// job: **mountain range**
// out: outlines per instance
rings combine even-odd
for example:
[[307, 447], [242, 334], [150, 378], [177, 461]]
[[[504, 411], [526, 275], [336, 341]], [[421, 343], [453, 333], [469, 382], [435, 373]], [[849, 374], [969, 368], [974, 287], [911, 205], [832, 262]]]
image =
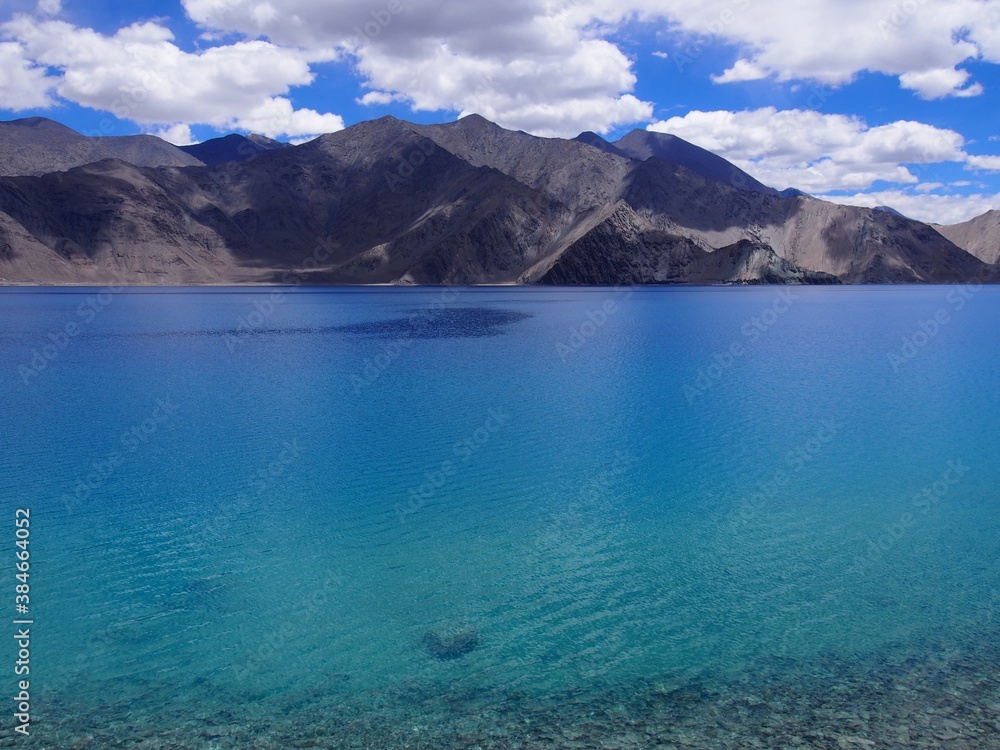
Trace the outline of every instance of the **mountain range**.
[[938, 231], [957, 245], [987, 262], [995, 264], [1000, 262], [1000, 210], [991, 210], [986, 213], [963, 223], [947, 226], [934, 226]]
[[838, 205], [792, 190], [777, 192], [716, 155], [672, 135], [636, 130], [612, 143], [591, 132], [572, 139], [542, 138], [504, 129], [475, 114], [445, 125], [418, 125], [384, 116], [294, 147], [258, 136], [232, 135], [181, 149], [152, 136], [88, 137], [42, 117], [0, 124], [0, 280], [9, 283], [64, 284], [224, 284], [228, 283], [393, 284], [519, 284], [939, 283], [997, 279], [1000, 250], [1000, 211], [951, 227], [930, 226], [891, 211]]
[[66, 170], [104, 159], [116, 158], [138, 166], [188, 166], [202, 164], [199, 160], [160, 138], [149, 135], [88, 137], [50, 119], [33, 117], [9, 122], [0, 122], [0, 176], [37, 176], [53, 172]]

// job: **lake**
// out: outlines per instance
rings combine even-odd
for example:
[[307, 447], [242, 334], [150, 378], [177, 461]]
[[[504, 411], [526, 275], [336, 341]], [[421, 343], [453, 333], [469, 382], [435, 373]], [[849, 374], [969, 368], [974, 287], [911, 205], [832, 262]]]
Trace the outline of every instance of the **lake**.
[[[30, 510], [30, 604], [24, 617], [31, 618], [30, 738], [12, 733], [9, 712], [0, 739], [32, 747], [250, 747], [507, 748], [1000, 746], [1000, 287], [960, 286], [896, 288], [588, 288], [0, 289], [0, 489], [6, 521], [3, 570], [14, 598], [15, 509]], [[5, 690], [15, 695], [15, 644], [8, 642]]]

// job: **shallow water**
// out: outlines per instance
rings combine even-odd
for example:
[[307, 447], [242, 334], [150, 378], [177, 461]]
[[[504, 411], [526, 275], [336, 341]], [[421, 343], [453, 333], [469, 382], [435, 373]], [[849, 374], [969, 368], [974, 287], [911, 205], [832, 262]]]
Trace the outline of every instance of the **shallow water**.
[[[32, 509], [32, 747], [778, 747], [1000, 746], [997, 634], [1000, 593], [1000, 403], [994, 391], [1000, 369], [1000, 288], [929, 287], [802, 289], [495, 289], [0, 291], [0, 495], [6, 508]], [[452, 654], [435, 653], [426, 634], [474, 633]]]

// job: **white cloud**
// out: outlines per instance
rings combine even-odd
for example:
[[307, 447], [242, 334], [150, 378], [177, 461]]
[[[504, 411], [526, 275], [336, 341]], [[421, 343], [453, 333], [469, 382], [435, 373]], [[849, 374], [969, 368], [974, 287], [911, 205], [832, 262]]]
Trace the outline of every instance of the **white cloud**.
[[309, 62], [335, 57], [331, 50], [311, 52], [282, 48], [265, 41], [243, 41], [189, 54], [174, 44], [171, 30], [155, 22], [136, 23], [109, 36], [61, 21], [43, 21], [21, 14], [0, 27], [4, 33], [17, 40], [26, 58], [60, 72], [46, 80], [62, 98], [148, 126], [204, 123], [219, 128], [254, 129], [268, 136], [316, 134], [344, 126], [339, 116], [295, 109], [284, 95], [294, 86], [309, 85], [314, 79]]
[[603, 132], [651, 118], [653, 106], [632, 95], [636, 81], [630, 58], [593, 28], [600, 15], [565, 0], [513, 0], [503, 3], [476, 3], [463, 0], [388, 0], [370, 5], [343, 0], [287, 0], [278, 15], [269, 13], [261, 0], [183, 0], [189, 16], [208, 29], [240, 32], [252, 36], [265, 36], [276, 43], [308, 48], [330, 44], [349, 51], [356, 57], [357, 68], [371, 92], [361, 97], [362, 104], [382, 104], [389, 100], [407, 102], [416, 111], [448, 110], [463, 113], [476, 112], [502, 125], [544, 135], [573, 136], [586, 129]]
[[669, 53], [659, 50], [654, 50], [651, 54], [655, 57], [666, 60], [670, 57]]
[[750, 61], [744, 59], [740, 59], [735, 62], [733, 66], [726, 70], [720, 75], [713, 76], [712, 80], [717, 83], [730, 83], [757, 80], [767, 77], [768, 73], [765, 69]]
[[475, 112], [503, 126], [523, 130], [544, 136], [574, 136], [583, 130], [606, 132], [617, 125], [648, 120], [652, 115], [652, 105], [622, 92], [631, 89], [635, 81], [628, 59], [613, 45], [602, 40], [577, 40], [565, 54], [550, 50], [534, 59], [505, 60], [500, 57], [472, 57], [442, 44], [429, 47], [419, 59], [408, 60], [400, 58], [396, 47], [370, 47], [359, 57], [359, 68], [383, 95], [397, 91], [416, 110], [458, 110], [462, 115]]
[[331, 114], [323, 114], [311, 109], [294, 109], [290, 101], [283, 97], [273, 97], [234, 120], [238, 128], [272, 137], [283, 134], [299, 136], [335, 132], [344, 128], [344, 122], [340, 116]]
[[45, 68], [37, 65], [27, 57], [23, 45], [15, 42], [0, 42], [0, 109], [19, 111], [32, 108], [42, 108], [50, 106], [54, 103], [50, 95], [55, 82], [47, 77]]
[[397, 95], [381, 91], [371, 91], [356, 99], [357, 103], [367, 106], [387, 105], [397, 100]]
[[967, 166], [972, 169], [990, 171], [1000, 171], [1000, 156], [990, 155], [982, 156], [972, 155], [968, 157]]
[[45, 15], [56, 15], [60, 13], [62, 9], [61, 0], [38, 0], [36, 8], [37, 13]]
[[671, 133], [729, 159], [766, 184], [779, 188], [794, 187], [813, 193], [834, 190], [862, 190], [881, 180], [898, 183], [918, 183], [918, 178], [906, 165], [965, 161], [964, 138], [956, 132], [910, 121], [898, 121], [871, 128], [861, 118], [819, 113], [811, 110], [779, 110], [768, 108], [738, 112], [721, 111], [705, 112], [697, 111], [651, 124], [649, 130]]
[[652, 106], [633, 97], [635, 79], [631, 62], [612, 37], [627, 22], [655, 24], [677, 41], [678, 49], [660, 48], [654, 54], [681, 62], [690, 57], [691, 42], [711, 37], [740, 51], [736, 62], [712, 78], [722, 84], [772, 77], [784, 82], [808, 80], [835, 86], [850, 82], [863, 70], [899, 77], [902, 86], [925, 98], [979, 95], [984, 89], [961, 66], [971, 58], [1000, 63], [1000, 4], [989, 0], [855, 0], [812, 0], [795, 4], [782, 0], [555, 0], [510, 0], [501, 4], [465, 0], [379, 0], [370, 4], [349, 0], [284, 0], [279, 13], [273, 0], [181, 0], [190, 17], [209, 31], [238, 33], [300, 48], [332, 46], [351, 52], [372, 94], [360, 97], [364, 103], [383, 103], [387, 97], [410, 103], [415, 110], [478, 111], [503, 125], [551, 135], [572, 135], [585, 128], [602, 132], [651, 116]]
[[969, 220], [992, 209], [1000, 208], [1000, 194], [947, 195], [933, 194], [916, 195], [900, 190], [888, 190], [879, 192], [859, 193], [849, 196], [816, 196], [826, 200], [842, 204], [869, 207], [883, 205], [891, 207], [911, 218], [929, 223], [946, 224], [954, 224]]
[[150, 133], [177, 146], [183, 146], [190, 145], [197, 142], [192, 133], [189, 125], [183, 123], [179, 123], [171, 126], [157, 129], [150, 131]]
[[[181, 0], [188, 15], [215, 42], [240, 33], [247, 39], [188, 54], [176, 46], [168, 29], [158, 23], [136, 24], [111, 36], [22, 16], [6, 27], [28, 51], [18, 58], [28, 71], [3, 66], [3, 74], [40, 81], [46, 65], [59, 69], [58, 94], [86, 105], [110, 109], [120, 97], [120, 90], [144, 92], [142, 101], [127, 101], [127, 116], [148, 125], [169, 126], [179, 122], [234, 127], [243, 121], [264, 122], [269, 127], [333, 127], [337, 115], [289, 109], [291, 88], [312, 82], [311, 64], [350, 54], [365, 85], [357, 100], [369, 106], [401, 101], [418, 111], [478, 112], [503, 125], [545, 135], [571, 136], [586, 128], [602, 132], [652, 118], [653, 105], [636, 98], [633, 62], [615, 41], [615, 33], [631, 22], [657, 26], [678, 48], [662, 46], [652, 54], [681, 63], [707, 38], [730, 45], [738, 54], [734, 62], [712, 78], [721, 84], [769, 78], [790, 82], [813, 81], [830, 87], [845, 84], [866, 70], [898, 77], [901, 86], [926, 99], [980, 95], [985, 88], [963, 67], [967, 61], [1000, 62], [1000, 3], [990, 0], [819, 0], [797, 3], [780, 0], [511, 0], [499, 4], [475, 0], [267, 0]], [[840, 175], [840, 160], [813, 158], [803, 176], [818, 185], [837, 176], [862, 189], [871, 179], [912, 179], [895, 163], [861, 164]], [[59, 9], [59, 0], [23, 0], [47, 11]], [[10, 88], [23, 94], [30, 88], [23, 83]]]
[[970, 76], [968, 71], [946, 68], [921, 72], [910, 72], [900, 75], [900, 81], [903, 88], [914, 90], [924, 99], [937, 99], [949, 96], [966, 97], [978, 96], [985, 90], [981, 84], [977, 83], [965, 86]]
[[853, 0], [815, 0], [793, 3], [782, 0], [673, 0], [668, 4], [652, 0], [633, 0], [628, 6], [669, 19], [682, 44], [692, 35], [727, 41], [741, 51], [736, 63], [713, 79], [722, 84], [771, 77], [780, 81], [811, 80], [832, 86], [851, 82], [860, 72], [869, 71], [900, 77], [902, 85], [926, 98], [978, 95], [984, 90], [960, 66], [971, 58], [1000, 63], [1000, 10], [993, 0]]

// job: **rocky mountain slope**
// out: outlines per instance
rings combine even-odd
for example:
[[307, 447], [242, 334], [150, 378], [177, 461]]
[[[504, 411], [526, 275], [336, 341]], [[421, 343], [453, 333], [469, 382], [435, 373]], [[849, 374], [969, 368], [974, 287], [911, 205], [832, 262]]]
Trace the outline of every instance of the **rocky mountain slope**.
[[[648, 283], [890, 283], [959, 281], [992, 273], [996, 268], [963, 250], [929, 226], [891, 213], [836, 205], [803, 195], [776, 193], [718, 157], [666, 134], [633, 132], [613, 145], [590, 133], [573, 140], [539, 138], [501, 128], [475, 115], [447, 125], [414, 125], [386, 116], [295, 147], [265, 149], [247, 161], [224, 160], [208, 165], [147, 167], [117, 158], [45, 175], [0, 178], [0, 278], [19, 283], [454, 283], [637, 284]], [[242, 145], [232, 140], [205, 150], [223, 156]]]
[[291, 144], [277, 141], [261, 135], [253, 134], [246, 136], [231, 134], [226, 136], [209, 140], [202, 143], [178, 147], [183, 151], [206, 165], [214, 165], [227, 162], [238, 162], [245, 161], [263, 152], [286, 148], [290, 148]]
[[969, 221], [953, 225], [941, 226], [935, 226], [936, 230], [955, 244], [985, 262], [995, 264], [1000, 262], [1000, 210], [991, 210], [986, 213]]
[[728, 183], [746, 190], [768, 194], [776, 194], [775, 190], [766, 186], [721, 157], [672, 135], [642, 130], [634, 130], [612, 144], [593, 134], [589, 134], [588, 142], [601, 148], [641, 161], [653, 158], [683, 166], [701, 175], [717, 182]]
[[35, 117], [0, 123], [0, 176], [35, 176], [58, 171], [63, 171], [107, 158], [117, 158], [139, 166], [188, 166], [201, 164], [200, 160], [159, 138], [150, 135], [87, 137], [65, 126], [45, 118]]

